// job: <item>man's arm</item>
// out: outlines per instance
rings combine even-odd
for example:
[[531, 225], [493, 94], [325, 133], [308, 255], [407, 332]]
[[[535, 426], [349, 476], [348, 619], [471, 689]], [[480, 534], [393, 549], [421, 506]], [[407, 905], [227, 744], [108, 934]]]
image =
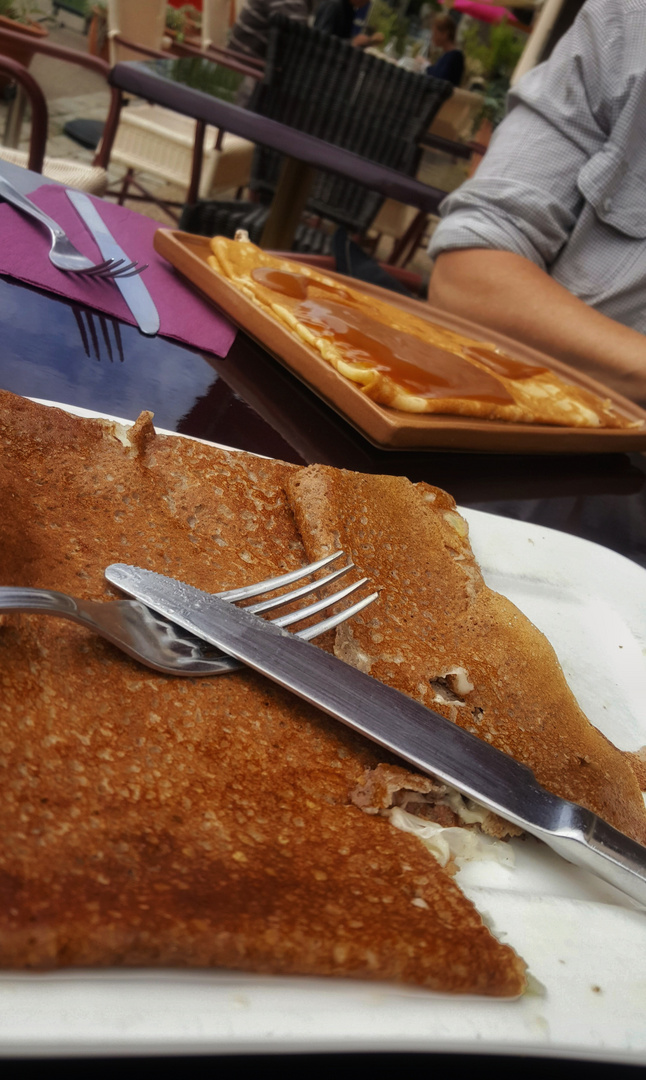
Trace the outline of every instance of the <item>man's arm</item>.
[[511, 252], [486, 249], [449, 250], [438, 256], [431, 279], [428, 298], [433, 306], [480, 323], [534, 347], [591, 375], [641, 404], [646, 406], [646, 337], [591, 308], [555, 281], [543, 270], [528, 259]]
[[588, 0], [568, 34], [562, 38], [549, 61], [526, 75], [512, 95], [513, 110], [500, 127], [475, 177], [450, 195], [441, 209], [445, 216], [432, 238], [430, 253], [436, 260], [428, 297], [432, 303], [524, 341], [596, 377], [638, 401], [646, 402], [646, 337], [633, 328], [645, 329], [640, 293], [640, 262], [646, 246], [646, 221], [643, 233], [621, 219], [619, 195], [625, 171], [620, 152], [632, 153], [631, 128], [613, 133], [631, 87], [639, 87], [646, 52], [627, 48], [627, 42], [643, 42], [646, 19], [644, 4], [628, 13], [620, 0]]

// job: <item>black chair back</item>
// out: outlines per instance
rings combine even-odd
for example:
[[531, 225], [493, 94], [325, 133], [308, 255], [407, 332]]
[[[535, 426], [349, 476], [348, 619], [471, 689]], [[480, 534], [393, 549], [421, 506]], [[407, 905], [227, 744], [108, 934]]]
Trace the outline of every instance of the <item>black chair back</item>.
[[[454, 91], [451, 84], [397, 67], [346, 42], [277, 14], [272, 20], [264, 79], [256, 88], [251, 105], [256, 111], [411, 176], [417, 171], [421, 151], [418, 144], [440, 107]], [[384, 201], [383, 197], [350, 180], [321, 172], [316, 175], [306, 209], [358, 233], [366, 231]], [[250, 186], [262, 203], [270, 201], [277, 184], [283, 157], [279, 153], [260, 146], [255, 151]]]

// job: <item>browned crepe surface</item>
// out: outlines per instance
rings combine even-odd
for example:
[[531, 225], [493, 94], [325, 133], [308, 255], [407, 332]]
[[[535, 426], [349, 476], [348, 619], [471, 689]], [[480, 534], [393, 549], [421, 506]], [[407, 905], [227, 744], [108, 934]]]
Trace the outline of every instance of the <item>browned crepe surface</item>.
[[[253, 673], [209, 679], [171, 678], [149, 671], [84, 629], [59, 619], [12, 614], [0, 626], [0, 768], [2, 772], [0, 879], [0, 965], [17, 968], [74, 965], [194, 965], [261, 971], [401, 980], [444, 991], [515, 995], [524, 989], [524, 966], [512, 950], [493, 939], [472, 905], [417, 841], [351, 805], [350, 794], [365, 772], [384, 760], [383, 752]], [[97, 600], [113, 598], [102, 572], [111, 561], [133, 563], [181, 578], [200, 588], [214, 590], [262, 578], [308, 561], [283, 489], [296, 468], [175, 438], [156, 437], [144, 419], [131, 439], [108, 423], [76, 418], [0, 392], [0, 584], [42, 586]]]
[[486, 587], [469, 545], [466, 521], [457, 513], [453, 499], [441, 490], [395, 477], [359, 475], [318, 465], [290, 474], [287, 491], [310, 559], [341, 547], [380, 592], [380, 602], [337, 630], [335, 652], [344, 660], [430, 706], [469, 731], [530, 766], [541, 784], [557, 794], [586, 806], [641, 843], [646, 843], [646, 813], [637, 778], [627, 758], [585, 718], [566, 682], [554, 651], [545, 638], [511, 602]]

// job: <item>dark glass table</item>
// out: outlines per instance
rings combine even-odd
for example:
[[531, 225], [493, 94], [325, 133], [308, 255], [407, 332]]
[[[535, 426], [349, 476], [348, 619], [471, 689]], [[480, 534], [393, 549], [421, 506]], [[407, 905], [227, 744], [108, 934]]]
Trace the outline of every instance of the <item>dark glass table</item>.
[[[5, 278], [0, 280], [0, 315], [2, 326], [0, 353], [0, 386], [16, 393], [88, 408], [132, 420], [143, 409], [153, 410], [157, 426], [296, 463], [320, 462], [361, 471], [400, 474], [447, 488], [462, 505], [557, 528], [602, 544], [646, 567], [646, 461], [643, 455], [519, 456], [434, 452], [393, 452], [376, 449], [247, 336], [240, 332], [226, 360], [199, 353], [161, 338], [146, 338], [133, 327], [110, 320]], [[493, 1056], [411, 1055], [403, 1060], [395, 1055], [332, 1055], [326, 1065], [344, 1073], [381, 1064], [473, 1070], [488, 1064], [505, 1077], [519, 1069], [536, 1076], [539, 1070], [579, 1076], [618, 1076], [634, 1072], [629, 1066]], [[233, 1058], [199, 1058], [195, 1070], [205, 1072], [216, 1061], [219, 1072], [244, 1066], [266, 1069], [273, 1059], [260, 1056], [243, 1061]], [[288, 1055], [280, 1058], [280, 1072], [299, 1076], [309, 1059]], [[78, 1062], [38, 1062], [39, 1072], [60, 1070], [71, 1076], [83, 1066]], [[8, 169], [26, 192], [42, 182], [42, 178]], [[141, 1069], [141, 1060], [103, 1062], [106, 1068]], [[23, 1075], [30, 1063], [15, 1062], [16, 1075]]]

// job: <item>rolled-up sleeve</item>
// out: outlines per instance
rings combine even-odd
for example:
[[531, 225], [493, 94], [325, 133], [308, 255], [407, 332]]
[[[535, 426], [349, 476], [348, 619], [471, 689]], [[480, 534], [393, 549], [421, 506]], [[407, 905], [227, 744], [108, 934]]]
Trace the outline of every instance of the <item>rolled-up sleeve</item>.
[[488, 248], [509, 251], [524, 256], [545, 270], [550, 268], [574, 228], [583, 203], [577, 180], [584, 165], [608, 140], [624, 83], [621, 4], [611, 0], [588, 0], [568, 34], [562, 38], [549, 61], [528, 73], [509, 97], [509, 113], [496, 132], [475, 177], [450, 194], [441, 205], [441, 221], [434, 234], [428, 251], [432, 258], [449, 249]]

